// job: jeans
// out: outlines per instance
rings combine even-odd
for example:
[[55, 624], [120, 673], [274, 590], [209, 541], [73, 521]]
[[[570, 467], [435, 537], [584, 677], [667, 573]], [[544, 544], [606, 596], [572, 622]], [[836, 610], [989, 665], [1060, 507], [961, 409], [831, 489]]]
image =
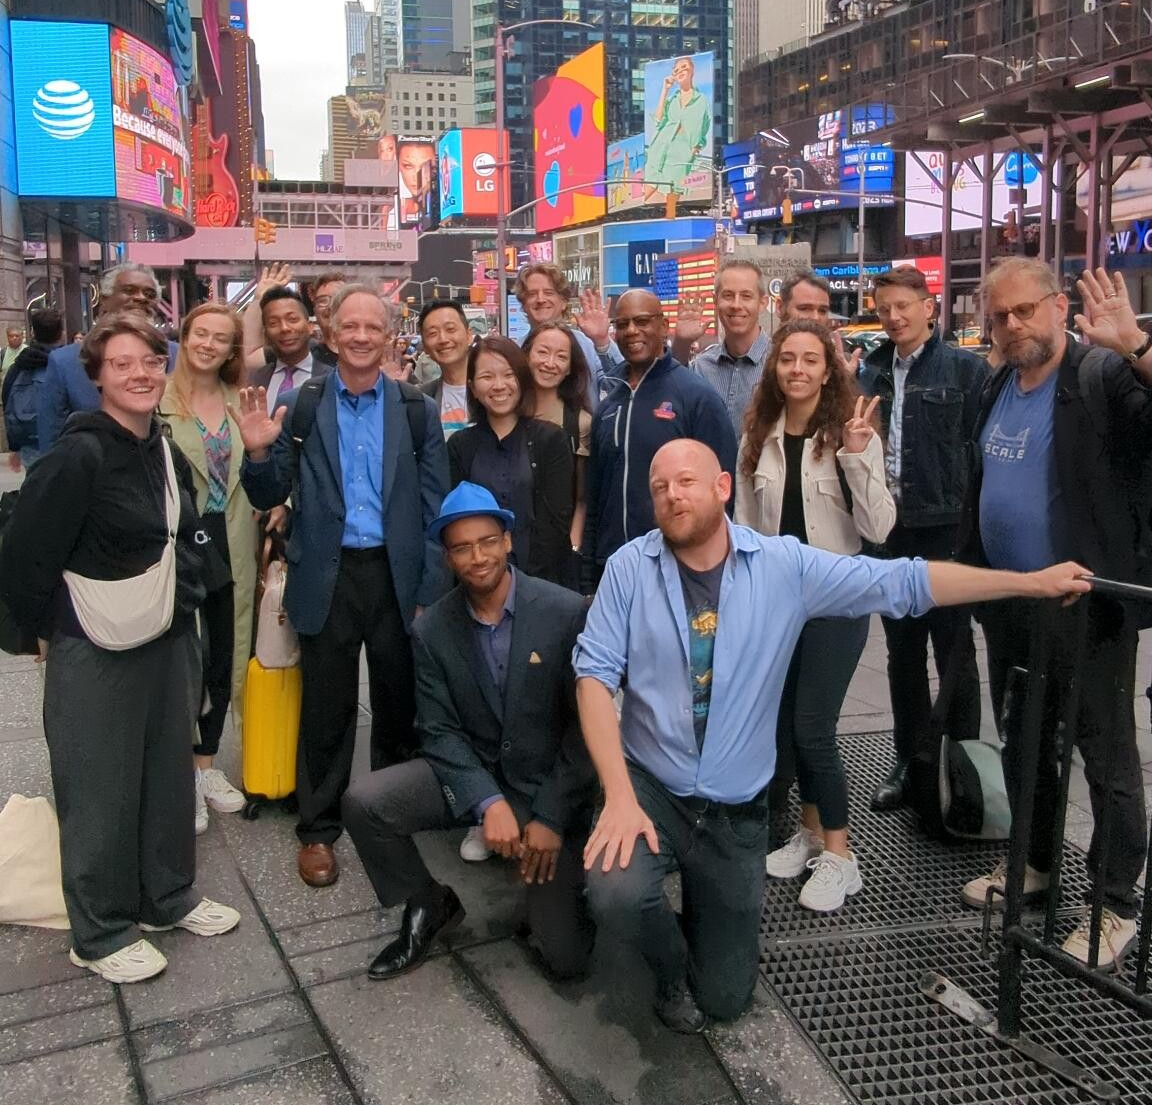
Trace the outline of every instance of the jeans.
[[[1141, 768], [1135, 736], [1133, 696], [1137, 634], [1116, 603], [1096, 597], [1080, 600], [1088, 603], [1088, 624], [1083, 666], [1079, 672], [1080, 696], [1074, 744], [1082, 753], [1095, 825], [1086, 863], [1091, 882], [1102, 889], [1104, 905], [1123, 918], [1136, 917], [1135, 881], [1141, 876], [1146, 853], [1147, 827]], [[1055, 736], [1075, 662], [1079, 608], [1061, 609], [1055, 616], [1049, 659], [1028, 862], [1035, 870], [1049, 872], [1053, 853], [1052, 831], [1058, 796], [1058, 754]], [[997, 718], [1001, 718], [1009, 669], [1014, 666], [1029, 668], [1033, 627], [1039, 608], [1035, 601], [1016, 599], [986, 605], [979, 614], [987, 642], [990, 691]], [[1015, 809], [1021, 785], [1021, 734], [1016, 723], [1000, 734], [1005, 743], [1004, 768], [1010, 805]], [[1108, 856], [1102, 856], [1104, 819], [1112, 818]]]
[[773, 812], [784, 808], [793, 779], [797, 780], [801, 802], [817, 806], [822, 827], [831, 831], [848, 827], [848, 787], [836, 739], [836, 727], [846, 693], [868, 638], [869, 617], [854, 618], [819, 618], [806, 623], [794, 652], [782, 695], [777, 728], [777, 766], [769, 791], [769, 804]]
[[[930, 720], [932, 704], [927, 667], [927, 643], [931, 637], [937, 675], [943, 680], [952, 648], [962, 643], [960, 633], [971, 636], [970, 613], [966, 607], [935, 608], [920, 618], [882, 619], [888, 646], [888, 671], [896, 758], [908, 762], [918, 759], [934, 762], [938, 753], [931, 736]], [[980, 735], [980, 682], [974, 651], [959, 677], [948, 712], [946, 730], [954, 740], [978, 740]], [[955, 535], [954, 526], [907, 530], [898, 524], [884, 544], [889, 556], [950, 559]]]
[[[754, 808], [735, 816], [722, 809], [697, 814], [645, 771], [628, 765], [637, 800], [656, 828], [660, 852], [653, 854], [644, 839], [639, 837], [628, 868], [601, 871], [602, 856], [586, 874], [589, 901], [598, 928], [632, 944], [641, 952], [662, 988], [687, 982], [701, 1011], [718, 1019], [736, 1019], [748, 1005], [758, 976], [759, 924], [766, 876], [764, 862], [768, 838], [767, 801], [748, 804]], [[664, 878], [677, 869], [681, 876], [683, 913], [677, 917], [664, 895]]]

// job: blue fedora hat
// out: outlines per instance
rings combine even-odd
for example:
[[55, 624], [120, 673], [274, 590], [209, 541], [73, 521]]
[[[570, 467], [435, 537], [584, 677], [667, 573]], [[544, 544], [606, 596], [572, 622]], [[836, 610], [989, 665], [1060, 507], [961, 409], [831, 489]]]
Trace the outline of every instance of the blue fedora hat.
[[489, 490], [474, 483], [463, 481], [444, 497], [439, 515], [428, 527], [428, 536], [435, 540], [440, 540], [444, 529], [453, 522], [466, 518], [481, 515], [491, 516], [500, 521], [505, 530], [511, 530], [516, 522], [514, 513], [500, 507]]

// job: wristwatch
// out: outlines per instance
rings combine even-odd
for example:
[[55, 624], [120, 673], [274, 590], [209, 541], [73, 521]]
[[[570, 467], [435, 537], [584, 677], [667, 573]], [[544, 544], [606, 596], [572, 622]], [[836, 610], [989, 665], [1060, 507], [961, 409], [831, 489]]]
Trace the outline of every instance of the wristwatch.
[[1152, 349], [1152, 333], [1149, 333], [1139, 348], [1124, 355], [1131, 365], [1135, 366], [1140, 359]]

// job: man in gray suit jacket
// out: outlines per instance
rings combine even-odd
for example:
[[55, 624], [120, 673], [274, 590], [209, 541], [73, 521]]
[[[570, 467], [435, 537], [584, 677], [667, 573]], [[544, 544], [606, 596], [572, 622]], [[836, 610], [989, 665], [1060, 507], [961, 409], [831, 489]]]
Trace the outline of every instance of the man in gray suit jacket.
[[[265, 388], [247, 388], [241, 392], [240, 428], [246, 452], [240, 479], [254, 507], [266, 511], [292, 497], [285, 609], [301, 640], [303, 692], [297, 774], [299, 873], [308, 886], [330, 886], [339, 871], [332, 846], [341, 833], [340, 799], [348, 781], [353, 756], [361, 647], [366, 648], [372, 713], [372, 767], [399, 761], [411, 749], [414, 709], [412, 655], [409, 628], [418, 611], [443, 595], [446, 581], [439, 544], [425, 535], [438, 510], [449, 478], [445, 447], [432, 400], [383, 376], [380, 365], [392, 336], [390, 310], [369, 285], [349, 284], [333, 299], [332, 313], [340, 348], [338, 370], [297, 390], [269, 416]], [[305, 397], [315, 401], [309, 426], [293, 426], [297, 407]]]
[[585, 972], [594, 934], [584, 906], [582, 854], [594, 795], [595, 774], [580, 735], [570, 657], [586, 611], [581, 596], [508, 567], [513, 519], [485, 488], [463, 481], [447, 497], [429, 534], [442, 541], [460, 585], [427, 610], [415, 626], [417, 724], [422, 757], [354, 781], [343, 798], [344, 820], [382, 905], [406, 904], [400, 934], [373, 960], [368, 972], [374, 980], [394, 977], [420, 966], [435, 939], [457, 926], [465, 914], [454, 890], [433, 880], [411, 836], [416, 832], [481, 821], [487, 848], [516, 863], [525, 885], [533, 941], [546, 969], [557, 978], [572, 978]]

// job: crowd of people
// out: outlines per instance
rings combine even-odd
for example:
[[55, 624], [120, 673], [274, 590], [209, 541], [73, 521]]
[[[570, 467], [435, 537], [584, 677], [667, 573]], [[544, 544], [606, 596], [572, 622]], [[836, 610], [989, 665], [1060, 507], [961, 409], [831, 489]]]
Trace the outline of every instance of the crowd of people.
[[[928, 640], [939, 676], [956, 665], [946, 731], [957, 739], [979, 738], [981, 697], [971, 642], [973, 614], [983, 625], [997, 718], [1011, 667], [1025, 666], [1041, 601], [1088, 594], [1087, 573], [1137, 579], [1149, 520], [1139, 488], [1152, 427], [1152, 352], [1118, 276], [1084, 273], [1079, 343], [1065, 333], [1070, 301], [1045, 265], [1011, 258], [989, 272], [981, 293], [1000, 367], [943, 342], [923, 274], [902, 266], [876, 278], [876, 310], [889, 338], [861, 362], [831, 329], [829, 285], [807, 270], [783, 283], [773, 335], [760, 324], [770, 300], [766, 275], [747, 259], [721, 264], [712, 303], [723, 337], [707, 345], [700, 304], [684, 303], [674, 331], [652, 291], [631, 289], [608, 311], [597, 292], [576, 293], [555, 265], [527, 265], [514, 285], [532, 328], [522, 346], [499, 334], [475, 338], [459, 304], [429, 302], [416, 322], [427, 372], [397, 344], [395, 308], [372, 287], [332, 271], [298, 291], [286, 267], [266, 269], [243, 316], [216, 302], [189, 311], [173, 343], [154, 325], [159, 288], [149, 269], [128, 263], [104, 274], [99, 319], [80, 345], [64, 345], [57, 311], [31, 312], [34, 360], [3, 392], [28, 470], [0, 551], [0, 600], [38, 638], [73, 961], [114, 982], [138, 982], [165, 969], [146, 933], [175, 926], [209, 937], [235, 927], [239, 913], [195, 894], [195, 835], [245, 797], [215, 764], [228, 713], [240, 741], [261, 538], [279, 534], [288, 570], [283, 607], [300, 640], [301, 701], [296, 786], [299, 878], [318, 889], [339, 879], [335, 842], [346, 828], [383, 906], [405, 905], [400, 931], [367, 968], [376, 980], [413, 970], [465, 914], [457, 894], [430, 874], [412, 835], [429, 828], [465, 827], [461, 861], [509, 860], [526, 886], [531, 946], [551, 978], [584, 975], [596, 936], [633, 941], [658, 980], [656, 1013], [673, 1031], [694, 1032], [747, 1008], [758, 971], [758, 925], [766, 878], [798, 879], [801, 907], [832, 912], [863, 887], [868, 859], [851, 849], [849, 791], [836, 723], [874, 613], [884, 618], [894, 723], [894, 764], [871, 801], [880, 812], [910, 804], [930, 820], [939, 747], [931, 719]], [[1147, 823], [1132, 706], [1138, 619], [1118, 601], [1091, 595], [1077, 732], [1096, 821], [1088, 874], [1104, 891], [1098, 963], [1113, 968], [1133, 943]], [[1040, 783], [1025, 892], [1048, 888], [1061, 688], [1076, 657], [1069, 622], [1051, 650]], [[352, 779], [361, 652], [367, 655], [371, 772]], [[974, 907], [1005, 886], [1004, 864], [957, 891]], [[769, 844], [794, 782], [802, 811], [785, 844]], [[1019, 731], [1003, 731], [1010, 798], [1019, 790]], [[1086, 963], [1094, 936], [1088, 912], [1063, 947]], [[680, 912], [664, 898], [664, 877], [681, 873]]]

